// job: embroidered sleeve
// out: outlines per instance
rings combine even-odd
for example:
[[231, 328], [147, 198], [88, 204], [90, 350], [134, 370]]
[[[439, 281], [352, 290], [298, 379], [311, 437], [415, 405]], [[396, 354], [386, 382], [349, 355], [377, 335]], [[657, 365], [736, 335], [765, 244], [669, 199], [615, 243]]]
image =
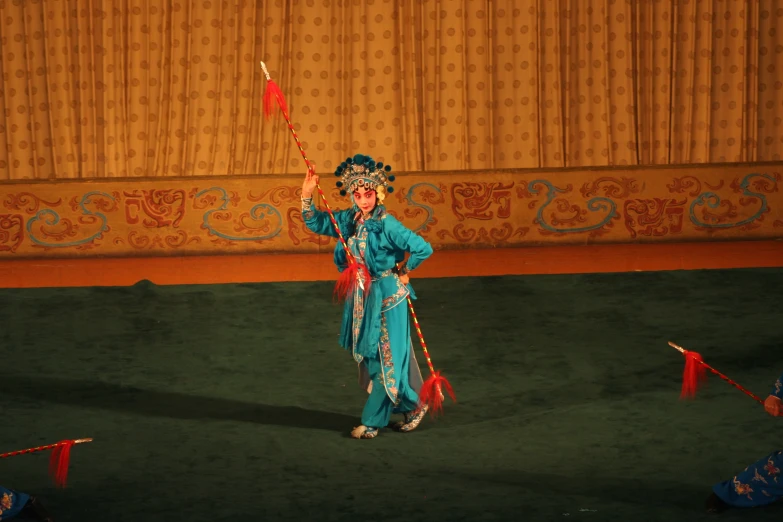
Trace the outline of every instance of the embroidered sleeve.
[[779, 398], [783, 399], [783, 375], [781, 375], [781, 377], [777, 379], [773, 386], [771, 393], [771, 395], [773, 395]]
[[430, 244], [420, 236], [405, 227], [398, 221], [390, 216], [387, 216], [385, 226], [387, 238], [394, 247], [400, 250], [411, 253], [406, 263], [399, 272], [406, 273], [415, 269], [434, 252]]

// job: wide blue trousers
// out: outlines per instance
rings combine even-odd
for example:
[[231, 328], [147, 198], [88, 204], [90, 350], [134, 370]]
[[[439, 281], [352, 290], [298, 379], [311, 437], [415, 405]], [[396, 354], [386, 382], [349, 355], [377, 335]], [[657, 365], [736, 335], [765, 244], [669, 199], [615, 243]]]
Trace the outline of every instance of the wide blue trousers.
[[[410, 322], [405, 300], [398, 305], [384, 312], [381, 333], [381, 339], [378, 351], [372, 358], [365, 358], [362, 362], [365, 368], [360, 368], [372, 384], [372, 388], [362, 412], [362, 424], [368, 427], [382, 428], [388, 425], [392, 414], [411, 412], [417, 408], [419, 399], [418, 395], [422, 382], [421, 374], [411, 344]], [[360, 382], [364, 379], [360, 375]]]

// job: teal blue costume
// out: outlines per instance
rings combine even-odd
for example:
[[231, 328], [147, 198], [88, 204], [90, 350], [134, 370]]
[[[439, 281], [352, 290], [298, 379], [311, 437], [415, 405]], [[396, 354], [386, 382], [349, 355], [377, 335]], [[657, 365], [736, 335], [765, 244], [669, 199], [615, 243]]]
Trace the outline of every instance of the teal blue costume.
[[45, 508], [37, 498], [28, 494], [0, 486], [0, 521], [6, 521], [17, 517], [28, 519], [32, 518], [41, 522], [53, 522], [53, 519]]
[[[429, 243], [403, 225], [386, 211], [380, 200], [385, 195], [384, 190], [395, 177], [385, 175], [391, 168], [362, 155], [358, 155], [343, 162], [334, 174], [343, 178], [337, 183], [343, 195], [360, 187], [376, 191], [379, 202], [366, 219], [355, 203], [351, 208], [334, 212], [334, 217], [355, 259], [366, 266], [371, 277], [368, 294], [363, 291], [367, 284], [360, 273], [354, 291], [346, 297], [339, 338], [340, 345], [351, 353], [359, 368], [359, 385], [370, 392], [361, 416], [364, 438], [374, 437], [379, 429], [387, 426], [393, 413], [405, 414], [405, 425], [415, 427], [427, 411], [418, 409], [418, 393], [423, 382], [412, 346], [407, 298], [416, 299], [412, 287], [401, 283], [399, 275], [415, 269], [434, 252]], [[302, 216], [307, 227], [317, 234], [339, 237], [327, 213], [314, 208], [311, 198], [302, 198]], [[334, 262], [341, 273], [348, 267], [348, 259], [342, 243], [338, 243], [334, 253]], [[395, 267], [405, 259], [405, 252], [411, 254], [402, 270]]]
[[0, 520], [7, 520], [17, 516], [24, 508], [30, 499], [29, 495], [25, 493], [19, 492], [0, 486]]
[[[728, 507], [756, 507], [766, 505], [783, 499], [783, 451], [777, 450], [766, 455], [740, 472], [731, 479], [717, 483], [713, 487], [713, 492], [708, 501], [708, 511], [719, 511]], [[783, 374], [774, 384], [770, 394], [783, 400]]]

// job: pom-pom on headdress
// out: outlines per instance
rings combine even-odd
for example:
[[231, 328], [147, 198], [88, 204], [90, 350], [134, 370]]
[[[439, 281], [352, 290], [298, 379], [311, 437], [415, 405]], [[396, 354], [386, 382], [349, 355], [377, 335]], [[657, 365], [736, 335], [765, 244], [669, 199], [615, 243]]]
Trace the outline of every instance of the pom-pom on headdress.
[[379, 186], [385, 188], [387, 192], [391, 193], [395, 190], [388, 183], [395, 181], [395, 176], [388, 173], [392, 170], [391, 165], [385, 165], [381, 162], [375, 162], [372, 157], [360, 154], [349, 157], [339, 165], [333, 174], [341, 179], [336, 182], [336, 186], [341, 189], [340, 194], [344, 196], [349, 193], [354, 191], [361, 187], [371, 190], [378, 190]]

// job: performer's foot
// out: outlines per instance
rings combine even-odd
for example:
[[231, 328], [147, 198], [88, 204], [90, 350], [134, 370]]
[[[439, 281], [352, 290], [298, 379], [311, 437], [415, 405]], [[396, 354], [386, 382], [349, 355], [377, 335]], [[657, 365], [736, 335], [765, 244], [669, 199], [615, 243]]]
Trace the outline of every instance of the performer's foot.
[[404, 421], [398, 421], [390, 425], [391, 428], [396, 431], [400, 431], [403, 425], [409, 423], [411, 419], [415, 412], [413, 411], [403, 413]]
[[34, 518], [40, 522], [54, 522], [54, 520], [39, 500], [35, 497], [31, 496], [23, 508], [21, 512]]
[[376, 437], [380, 431], [379, 428], [369, 427], [362, 425], [354, 428], [351, 432], [351, 437], [358, 439], [370, 439]]
[[730, 507], [730, 506], [721, 499], [713, 492], [712, 492], [706, 501], [706, 508], [707, 512], [712, 513], [720, 513], [724, 511]]
[[402, 432], [410, 432], [417, 428], [425, 416], [428, 410], [428, 406], [424, 405], [416, 411], [407, 413], [405, 415], [405, 422], [401, 425], [395, 425], [395, 429]]

